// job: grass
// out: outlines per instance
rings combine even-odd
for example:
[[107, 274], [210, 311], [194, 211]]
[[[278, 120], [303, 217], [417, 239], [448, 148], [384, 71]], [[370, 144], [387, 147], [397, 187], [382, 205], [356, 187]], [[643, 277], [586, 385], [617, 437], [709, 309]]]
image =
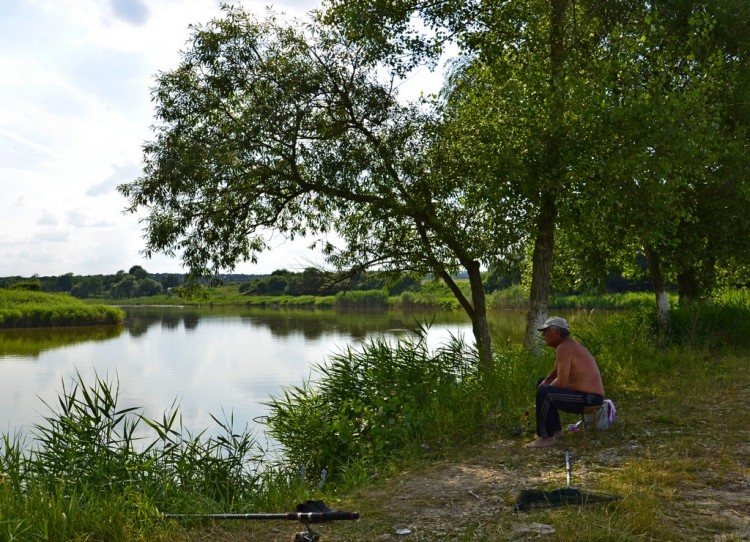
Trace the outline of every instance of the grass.
[[474, 353], [456, 339], [432, 353], [417, 338], [390, 344], [374, 340], [361, 350], [340, 352], [319, 368], [323, 376], [314, 385], [306, 381], [271, 399], [270, 430], [283, 447], [282, 456], [261, 448], [251, 433], [235, 428], [231, 416], [213, 418], [224, 431], [211, 439], [182, 427], [177, 406], [156, 420], [144, 418], [137, 409], [118, 407], [116, 382], [65, 383], [59, 399], [29, 440], [23, 435], [4, 435], [0, 447], [0, 540], [290, 540], [295, 527], [269, 522], [178, 522], [162, 518], [162, 512], [283, 512], [308, 499], [322, 499], [333, 508], [360, 511], [363, 520], [320, 526], [327, 541], [391, 539], [398, 528], [410, 528], [412, 539], [486, 541], [524, 537], [519, 529], [545, 529], [553, 540], [639, 540], [740, 539], [747, 534], [749, 498], [745, 496], [749, 482], [746, 416], [748, 401], [747, 303], [744, 298], [726, 298], [712, 307], [696, 305], [675, 310], [673, 327], [666, 335], [658, 331], [649, 312], [635, 309], [595, 322], [576, 321], [575, 335], [591, 349], [601, 366], [609, 396], [618, 407], [618, 422], [604, 433], [568, 435], [565, 445], [574, 454], [573, 486], [623, 496], [622, 501], [608, 505], [549, 508], [521, 514], [511, 511], [518, 491], [525, 488], [554, 489], [566, 484], [561, 446], [531, 452], [523, 446], [532, 438], [525, 415], [533, 405], [533, 381], [550, 368], [553, 353], [547, 349], [541, 358], [529, 358], [511, 344], [497, 349], [494, 371], [478, 376]]
[[[627, 293], [605, 294], [587, 294], [565, 295], [553, 295], [550, 301], [550, 306], [559, 309], [579, 309], [583, 308], [592, 310], [599, 309], [618, 310], [637, 309], [641, 307], [655, 305], [655, 296], [653, 292], [625, 292]], [[668, 297], [671, 303], [676, 302], [676, 296], [672, 294]]]
[[[164, 305], [215, 305], [261, 307], [371, 308], [420, 309], [463, 310], [454, 295], [445, 284], [437, 280], [428, 280], [421, 283], [418, 290], [411, 290], [390, 297], [382, 290], [349, 291], [330, 296], [247, 295], [239, 291], [240, 284], [231, 284], [214, 287], [185, 290], [185, 295], [178, 295], [172, 292], [153, 296], [122, 299], [101, 298], [84, 300], [89, 304]], [[647, 292], [600, 294], [553, 295], [550, 300], [550, 309], [565, 310], [587, 309], [592, 310], [630, 310], [654, 305], [654, 294]], [[514, 285], [504, 289], [487, 294], [487, 306], [489, 310], [513, 309], [524, 310], [528, 308], [528, 292], [526, 286]], [[471, 299], [469, 279], [455, 279], [456, 283], [467, 298]], [[670, 301], [674, 303], [677, 297], [671, 294]]]
[[[565, 445], [532, 452], [523, 447], [533, 436], [516, 436], [502, 414], [479, 440], [449, 450], [437, 460], [412, 463], [386, 480], [347, 495], [342, 505], [367, 511], [360, 526], [331, 527], [329, 540], [368, 540], [394, 532], [397, 527], [408, 527], [418, 540], [489, 540], [522, 539], [522, 528], [548, 527], [550, 540], [745, 540], [748, 533], [748, 498], [746, 494], [749, 479], [746, 417], [748, 398], [747, 352], [718, 354], [707, 348], [686, 353], [682, 347], [658, 346], [645, 357], [624, 360], [625, 368], [613, 379], [605, 372], [605, 382], [618, 407], [618, 421], [606, 433], [567, 435]], [[520, 514], [512, 510], [518, 490], [527, 488], [552, 489], [566, 485], [563, 449], [569, 448], [574, 456], [572, 485], [593, 492], [603, 492], [624, 497], [621, 502], [608, 505], [557, 507]], [[588, 330], [592, 336], [601, 333], [614, 338], [598, 351], [613, 369], [618, 352], [627, 351], [621, 341], [634, 329], [619, 317], [606, 330]], [[622, 337], [611, 332], [621, 328]]]
[[0, 289], [0, 328], [55, 327], [59, 326], [112, 325], [120, 324], [124, 319], [124, 312], [118, 308], [104, 305], [90, 305], [67, 295], [18, 290]]
[[[601, 361], [608, 393], [618, 406], [618, 420], [610, 430], [594, 436], [587, 434], [568, 435], [565, 446], [574, 454], [573, 487], [622, 496], [622, 501], [606, 505], [549, 508], [521, 514], [512, 511], [517, 492], [525, 488], [554, 489], [566, 485], [562, 447], [532, 452], [523, 447], [531, 438], [522, 414], [534, 404], [530, 381], [552, 363], [549, 350], [540, 360], [524, 359], [519, 352], [504, 351], [496, 356], [496, 371], [480, 400], [490, 406], [481, 425], [463, 434], [445, 426], [431, 433], [449, 441], [447, 445], [417, 453], [402, 446], [388, 469], [364, 468], [363, 485], [327, 495], [340, 508], [362, 511], [363, 519], [357, 525], [339, 524], [325, 528], [327, 541], [396, 539], [395, 529], [407, 527], [417, 540], [473, 540], [523, 539], [523, 528], [548, 528], [552, 540], [737, 540], [746, 539], [750, 498], [744, 497], [748, 481], [745, 413], [749, 404], [744, 392], [750, 383], [745, 367], [749, 359], [741, 326], [730, 328], [740, 335], [723, 335], [724, 344], [700, 342], [726, 323], [737, 307], [729, 307], [726, 316], [720, 304], [707, 312], [705, 306], [675, 310], [675, 327], [664, 337], [652, 325], [651, 314], [631, 311], [580, 329], [582, 338]], [[284, 536], [264, 525], [242, 526], [222, 525], [225, 535], [242, 539], [285, 540]], [[465, 418], [476, 402], [447, 400], [452, 412], [440, 411], [434, 421], [452, 417]], [[683, 320], [699, 323], [689, 329], [679, 324]], [[361, 377], [368, 381], [372, 374], [364, 370]], [[416, 442], [426, 442], [423, 433]]]

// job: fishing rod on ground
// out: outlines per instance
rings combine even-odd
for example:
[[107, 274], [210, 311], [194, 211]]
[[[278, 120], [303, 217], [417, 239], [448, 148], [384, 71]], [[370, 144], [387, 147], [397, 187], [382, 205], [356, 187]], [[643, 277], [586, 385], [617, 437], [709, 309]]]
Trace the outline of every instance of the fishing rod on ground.
[[298, 504], [296, 512], [282, 513], [263, 513], [205, 514], [164, 514], [165, 518], [182, 520], [191, 519], [234, 520], [294, 520], [299, 521], [305, 525], [307, 531], [295, 533], [295, 542], [319, 542], [320, 534], [312, 530], [309, 524], [313, 524], [344, 520], [359, 520], [360, 516], [359, 512], [351, 512], [332, 510], [322, 501], [315, 501], [309, 500], [304, 503]]

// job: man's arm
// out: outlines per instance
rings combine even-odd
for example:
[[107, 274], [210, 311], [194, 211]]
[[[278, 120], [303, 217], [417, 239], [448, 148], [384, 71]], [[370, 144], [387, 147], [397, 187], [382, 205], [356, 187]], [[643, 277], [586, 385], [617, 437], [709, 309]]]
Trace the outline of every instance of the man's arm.
[[554, 368], [555, 372], [555, 376], [550, 384], [557, 387], [563, 388], [567, 388], [569, 384], [572, 351], [567, 346], [562, 344], [557, 347], [555, 364]]
[[555, 380], [557, 373], [557, 363], [555, 363], [555, 364], [550, 372], [540, 383], [540, 385], [545, 384], [550, 384]]

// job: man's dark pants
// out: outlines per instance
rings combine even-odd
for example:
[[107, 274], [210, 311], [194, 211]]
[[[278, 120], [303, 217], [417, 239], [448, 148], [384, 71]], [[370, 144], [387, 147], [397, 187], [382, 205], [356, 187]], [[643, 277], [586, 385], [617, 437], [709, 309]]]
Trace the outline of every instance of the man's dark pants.
[[537, 383], [536, 398], [536, 412], [537, 436], [542, 437], [549, 437], [553, 436], [562, 429], [559, 413], [560, 410], [570, 413], [581, 414], [585, 406], [599, 406], [603, 404], [604, 399], [601, 395], [581, 392], [553, 386], [546, 384], [541, 384], [544, 378], [540, 378]]

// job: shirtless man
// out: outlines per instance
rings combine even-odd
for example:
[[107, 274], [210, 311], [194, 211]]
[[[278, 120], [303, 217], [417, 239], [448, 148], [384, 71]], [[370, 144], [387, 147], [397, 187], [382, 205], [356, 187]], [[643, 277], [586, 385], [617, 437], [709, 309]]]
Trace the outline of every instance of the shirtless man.
[[549, 317], [539, 330], [543, 335], [546, 345], [556, 349], [555, 363], [549, 374], [539, 381], [536, 394], [536, 418], [538, 439], [528, 444], [527, 448], [542, 448], [554, 445], [563, 434], [558, 410], [580, 414], [585, 406], [594, 406], [604, 404], [604, 389], [597, 363], [589, 351], [582, 345], [571, 338], [567, 322], [561, 317]]

